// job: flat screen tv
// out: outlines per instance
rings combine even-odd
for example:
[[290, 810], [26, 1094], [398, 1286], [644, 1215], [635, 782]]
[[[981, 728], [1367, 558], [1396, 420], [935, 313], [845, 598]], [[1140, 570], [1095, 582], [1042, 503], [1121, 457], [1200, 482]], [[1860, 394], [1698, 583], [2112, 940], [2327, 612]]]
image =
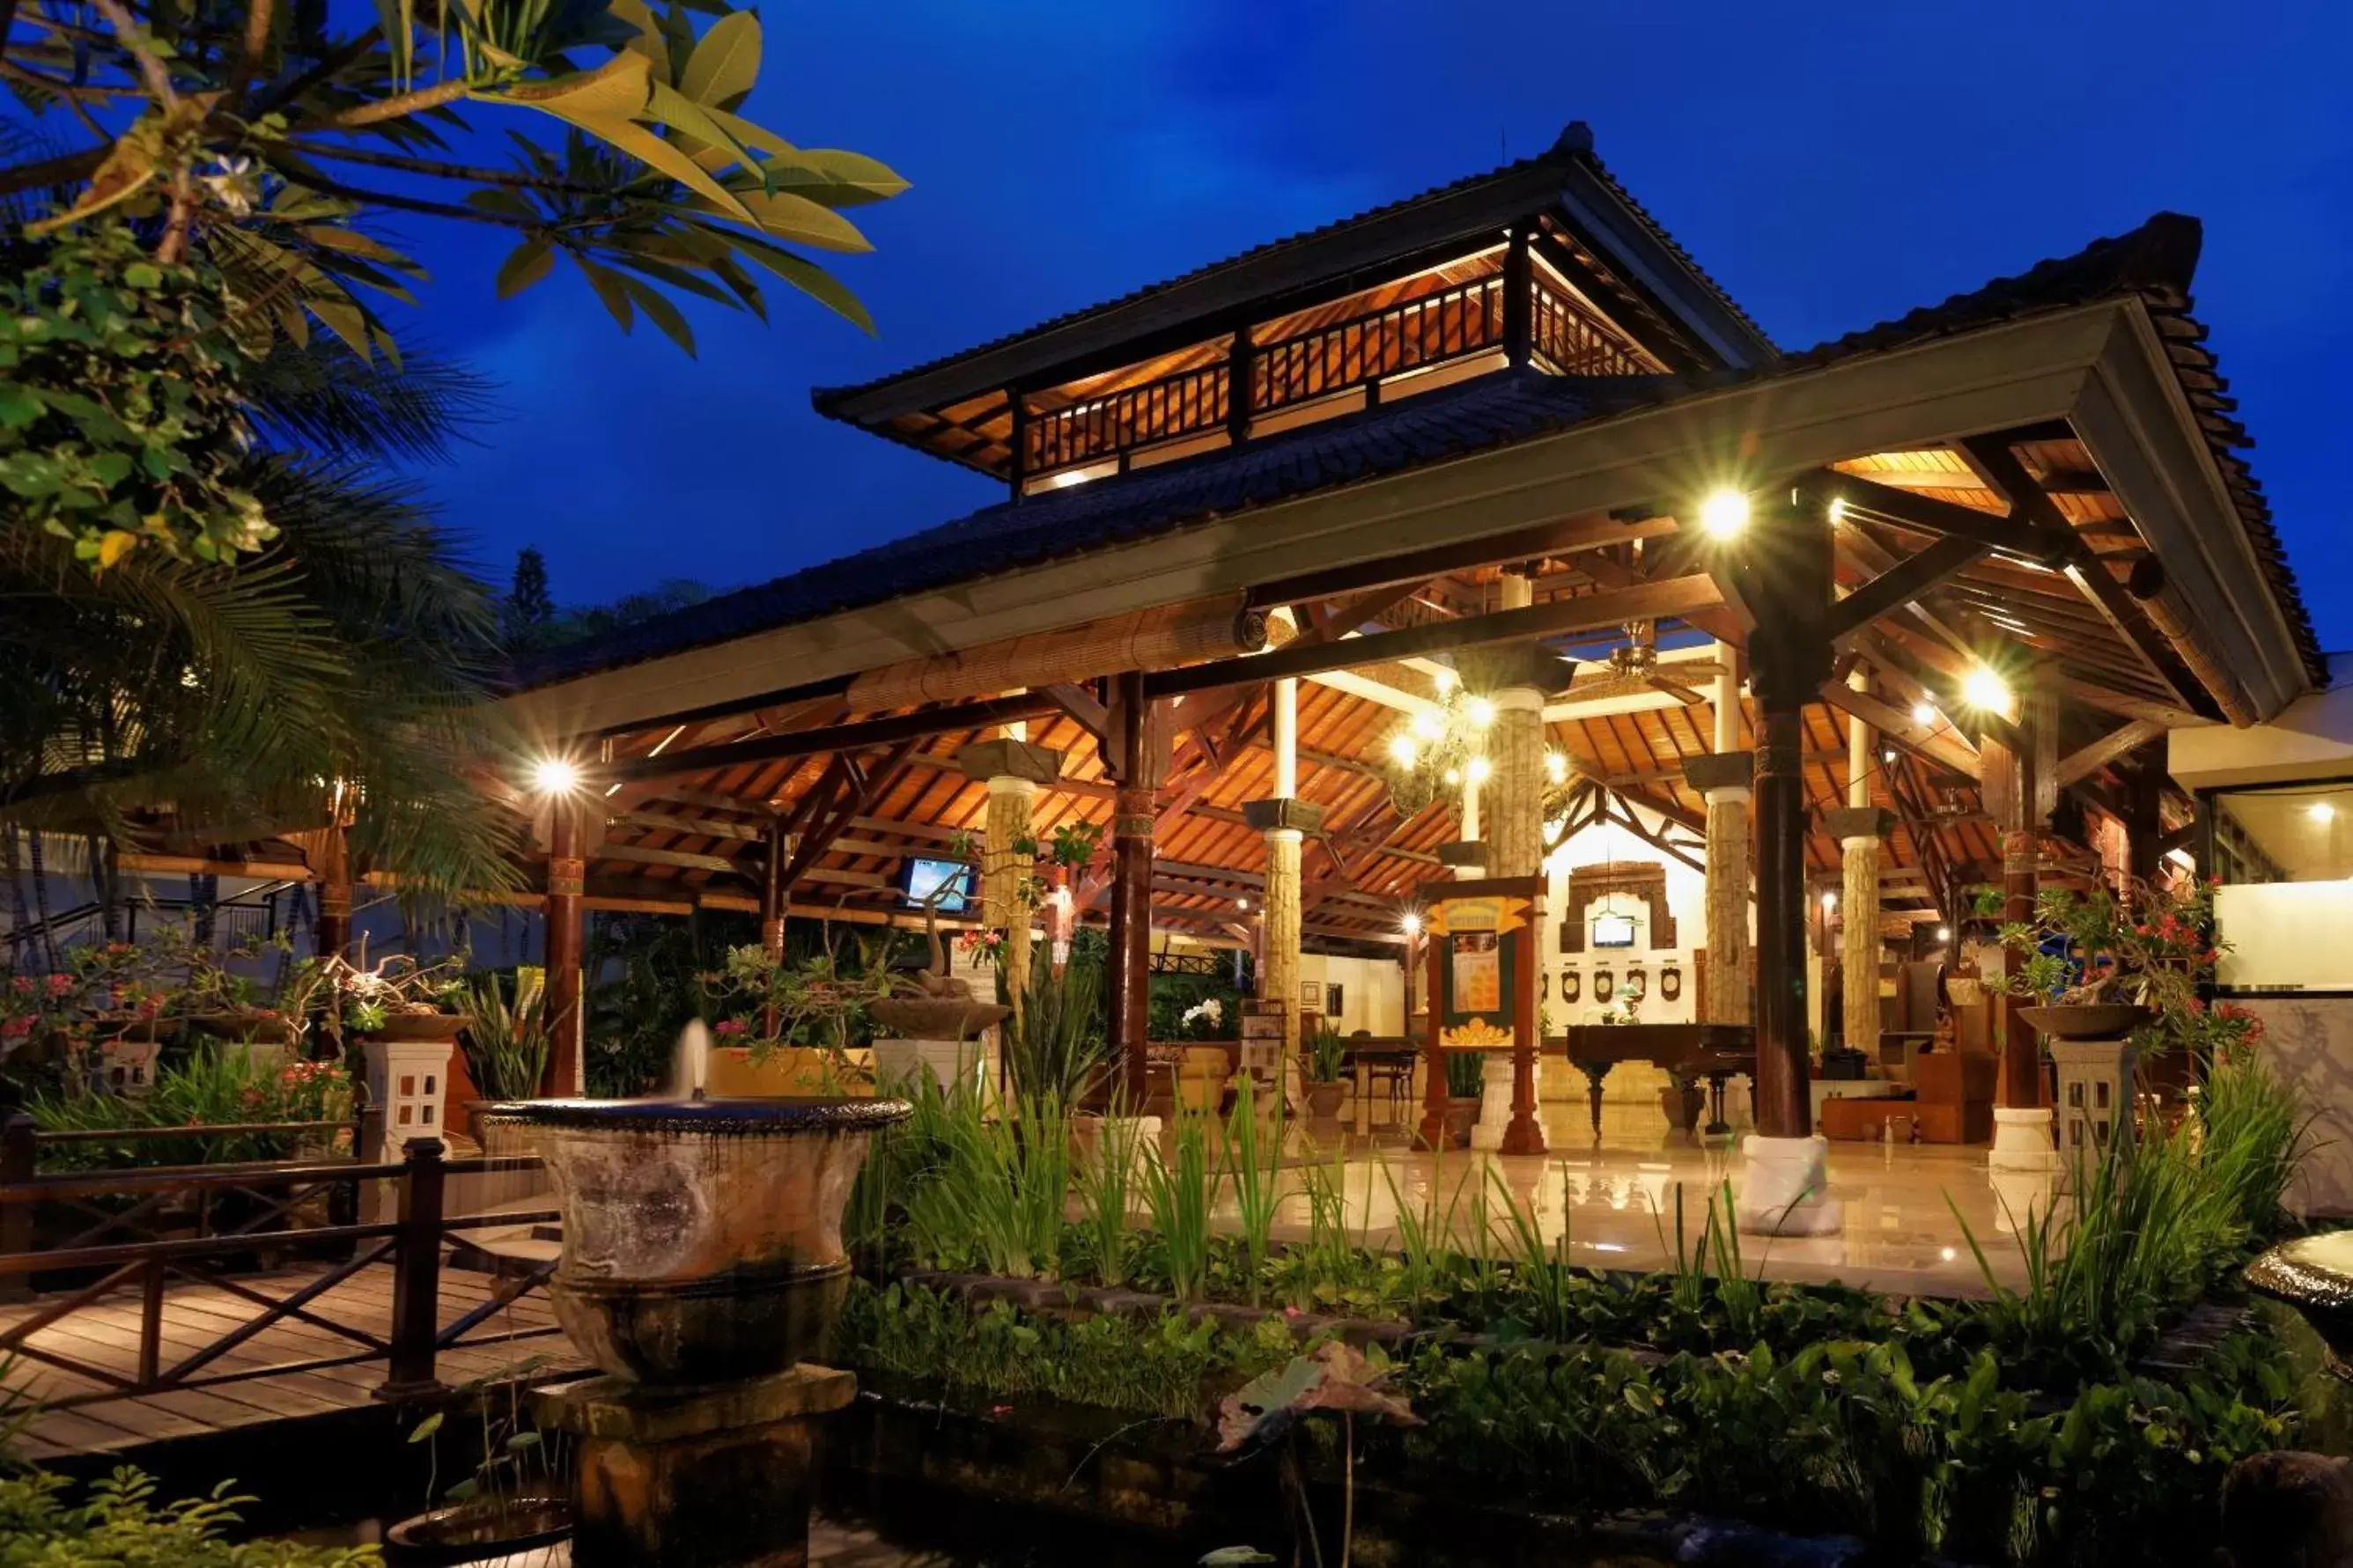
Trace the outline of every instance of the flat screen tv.
[[967, 910], [971, 901], [973, 868], [964, 862], [925, 858], [910, 858], [902, 863], [902, 889], [907, 905], [920, 908], [938, 894], [936, 908], [942, 913], [961, 913]]
[[1635, 923], [1632, 917], [1620, 914], [1599, 914], [1591, 918], [1590, 942], [1596, 948], [1631, 948], [1635, 943]]

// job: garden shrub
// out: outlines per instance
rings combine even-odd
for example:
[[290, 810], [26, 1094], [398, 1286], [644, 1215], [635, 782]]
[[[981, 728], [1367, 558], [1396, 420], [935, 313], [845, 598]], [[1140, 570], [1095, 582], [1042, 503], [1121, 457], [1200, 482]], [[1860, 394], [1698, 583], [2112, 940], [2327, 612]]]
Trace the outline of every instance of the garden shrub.
[[231, 1494], [227, 1481], [208, 1497], [157, 1505], [154, 1480], [128, 1467], [90, 1484], [81, 1500], [72, 1500], [73, 1482], [39, 1471], [0, 1477], [0, 1568], [371, 1568], [381, 1561], [375, 1547], [329, 1548], [274, 1541], [238, 1543], [227, 1538], [238, 1521], [236, 1508], [252, 1499]]

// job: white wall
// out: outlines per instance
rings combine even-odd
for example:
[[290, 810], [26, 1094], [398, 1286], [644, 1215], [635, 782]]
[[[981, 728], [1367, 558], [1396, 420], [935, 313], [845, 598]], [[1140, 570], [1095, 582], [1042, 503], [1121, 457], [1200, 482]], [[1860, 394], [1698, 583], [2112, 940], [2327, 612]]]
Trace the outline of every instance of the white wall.
[[1376, 1037], [1397, 1037], [1405, 1033], [1402, 965], [1398, 960], [1325, 955], [1304, 952], [1300, 959], [1302, 981], [1325, 985], [1336, 984], [1343, 987], [1343, 1011], [1338, 1018], [1326, 1018], [1324, 1023], [1345, 1034], [1365, 1029]]
[[2218, 963], [2217, 979], [2223, 987], [2258, 989], [2272, 987], [2353, 991], [2353, 881], [2324, 881], [2227, 885], [2215, 890], [2216, 930], [2228, 946]]
[[2306, 1159], [2293, 1203], [2307, 1215], [2335, 1216], [2353, 1215], [2353, 998], [2245, 996], [2235, 1000], [2264, 1021], [2266, 1032], [2260, 1047], [2276, 1074], [2303, 1095], [2306, 1111], [2312, 1117], [2311, 1138], [2316, 1147]]
[[[1697, 969], [1692, 953], [1705, 942], [1704, 877], [1617, 825], [1597, 823], [1556, 846], [1546, 858], [1547, 905], [1542, 937], [1547, 985], [1542, 994], [1553, 1032], [1575, 1024], [1597, 1023], [1605, 1008], [1622, 1005], [1622, 984], [1630, 963], [1646, 973], [1648, 987], [1637, 1016], [1645, 1023], [1689, 1022], [1696, 1018]], [[1676, 946], [1652, 950], [1648, 901], [1620, 895], [1588, 905], [1584, 918], [1605, 912], [1630, 914], [1637, 922], [1634, 947], [1561, 953], [1558, 926], [1567, 914], [1570, 871], [1609, 862], [1664, 864], [1668, 907], [1676, 925]], [[1596, 968], [1610, 969], [1621, 988], [1607, 1004], [1594, 1000], [1591, 978]], [[1670, 1003], [1660, 993], [1660, 973], [1669, 963], [1682, 971], [1680, 997]], [[1560, 1000], [1560, 979], [1565, 968], [1580, 973], [1579, 1001], [1572, 1005]]]

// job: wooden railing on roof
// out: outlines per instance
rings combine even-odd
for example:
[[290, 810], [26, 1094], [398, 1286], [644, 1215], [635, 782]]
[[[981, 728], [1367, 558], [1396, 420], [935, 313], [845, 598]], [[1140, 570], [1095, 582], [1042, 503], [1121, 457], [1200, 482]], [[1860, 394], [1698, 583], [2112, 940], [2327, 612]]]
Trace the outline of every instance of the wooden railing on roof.
[[[1019, 476], [1025, 479], [1113, 459], [1141, 448], [1226, 429], [1240, 434], [1249, 419], [1362, 388], [1377, 399], [1381, 383], [1398, 375], [1512, 349], [1507, 277], [1497, 274], [1260, 343], [1241, 333], [1227, 362], [1174, 373], [1147, 383], [1051, 408], [1036, 407], [1025, 399], [1019, 412]], [[1530, 279], [1525, 350], [1545, 367], [1563, 374], [1641, 375], [1651, 368], [1627, 342], [1591, 310], [1537, 274]], [[1238, 361], [1243, 405], [1233, 405]]]
[[1539, 274], [1533, 282], [1532, 349], [1561, 374], [1581, 375], [1641, 375], [1651, 369], [1620, 337], [1577, 300], [1552, 289]]
[[1024, 473], [1040, 473], [1093, 461], [1128, 450], [1223, 427], [1229, 419], [1229, 366], [1222, 364], [1179, 372], [1145, 384], [1048, 411], [1031, 411], [1028, 416]]
[[1504, 279], [1497, 275], [1257, 346], [1252, 354], [1250, 411], [1267, 413], [1375, 382], [1405, 371], [1424, 368], [1504, 346]]

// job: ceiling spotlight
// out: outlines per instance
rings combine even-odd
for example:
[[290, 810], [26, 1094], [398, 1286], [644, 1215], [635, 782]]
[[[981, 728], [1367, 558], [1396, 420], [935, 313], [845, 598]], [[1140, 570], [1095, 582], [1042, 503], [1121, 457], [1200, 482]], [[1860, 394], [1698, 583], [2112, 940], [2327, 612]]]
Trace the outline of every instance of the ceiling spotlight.
[[1894, 748], [1883, 749], [1881, 754], [1883, 763], [1894, 764], [1897, 759], [1897, 752]]
[[1408, 910], [1401, 917], [1400, 927], [1404, 934], [1409, 937], [1418, 936], [1422, 929], [1422, 919], [1417, 911]]
[[1844, 522], [1847, 509], [1842, 498], [1833, 498], [1828, 509], [1829, 521], [1835, 527]]
[[1567, 782], [1568, 769], [1567, 757], [1558, 752], [1548, 752], [1546, 760], [1546, 773], [1551, 783], [1557, 784]]
[[1821, 896], [1821, 906], [1826, 912], [1834, 910], [1837, 907], [1840, 896], [1834, 891], [1825, 891]]
[[1492, 775], [1492, 765], [1488, 758], [1483, 755], [1473, 755], [1467, 763], [1468, 776], [1472, 783], [1484, 784]]
[[1462, 775], [1460, 768], [1448, 768], [1443, 773], [1443, 782], [1449, 785], [1455, 785], [1461, 783]]
[[1911, 712], [1912, 721], [1916, 724], [1925, 727], [1933, 725], [1937, 721], [1938, 713], [1933, 705], [1924, 700], [1914, 704]]
[[1236, 898], [1236, 906], [1239, 910], [1247, 911], [1250, 907], [1250, 900], [1245, 896]]
[[1937, 927], [1936, 935], [1938, 941], [1949, 941], [1952, 933], [1949, 926], [1941, 926]]
[[2010, 689], [1999, 674], [1988, 666], [1978, 665], [1970, 669], [1963, 683], [1961, 697], [1970, 706], [1980, 710], [2001, 711], [2007, 710], [2011, 701]]
[[2308, 807], [2307, 815], [2311, 820], [2316, 824], [2327, 824], [2332, 821], [2336, 814], [2336, 807], [2328, 801], [2319, 801]]
[[568, 795], [579, 786], [581, 780], [580, 771], [576, 764], [565, 758], [551, 756], [540, 760], [533, 765], [532, 776], [533, 789], [542, 795]]
[[1388, 746], [1388, 753], [1392, 762], [1400, 767], [1410, 768], [1415, 765], [1419, 753], [1414, 739], [1410, 734], [1400, 732], [1391, 737]]
[[1425, 741], [1435, 741], [1440, 738], [1444, 731], [1444, 725], [1437, 714], [1427, 710], [1415, 713], [1410, 722], [1410, 728], [1414, 735]]
[[1466, 716], [1474, 726], [1485, 728], [1493, 724], [1497, 713], [1492, 700], [1482, 696], [1470, 698], [1466, 704]]
[[1451, 694], [1458, 679], [1452, 668], [1440, 666], [1436, 671], [1433, 678], [1437, 692], [1441, 699]]
[[1736, 490], [1720, 489], [1710, 494], [1704, 500], [1700, 510], [1700, 522], [1703, 531], [1713, 539], [1730, 540], [1744, 531], [1750, 519], [1750, 505], [1747, 496]]

